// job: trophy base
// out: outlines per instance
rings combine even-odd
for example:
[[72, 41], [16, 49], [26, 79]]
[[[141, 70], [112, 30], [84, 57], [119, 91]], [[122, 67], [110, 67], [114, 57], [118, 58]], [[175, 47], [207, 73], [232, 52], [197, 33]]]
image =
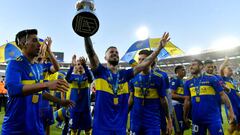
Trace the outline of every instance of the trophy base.
[[99, 21], [97, 17], [93, 13], [89, 12], [80, 12], [73, 18], [72, 25], [72, 26], [76, 34], [78, 34], [80, 36], [85, 37], [89, 37], [93, 35], [98, 31], [99, 27]]

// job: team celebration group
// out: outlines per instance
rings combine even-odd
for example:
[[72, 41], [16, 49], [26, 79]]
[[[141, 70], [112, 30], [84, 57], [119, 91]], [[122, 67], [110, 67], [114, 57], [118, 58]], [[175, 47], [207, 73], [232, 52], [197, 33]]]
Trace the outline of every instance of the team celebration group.
[[[50, 125], [54, 124], [54, 119], [52, 103], [57, 104], [58, 110], [54, 113], [57, 116], [63, 116], [55, 119], [64, 123], [61, 135], [75, 135], [79, 134], [94, 135], [124, 135], [128, 134], [135, 135], [183, 135], [185, 130], [191, 129], [193, 135], [223, 135], [225, 132], [222, 127], [223, 122], [222, 111], [226, 112], [228, 123], [227, 133], [232, 134], [240, 134], [240, 96], [237, 90], [235, 82], [233, 78], [233, 71], [226, 58], [219, 68], [211, 59], [203, 61], [198, 59], [192, 60], [188, 70], [183, 65], [176, 66], [174, 70], [175, 76], [170, 78], [167, 73], [158, 68], [157, 63], [157, 56], [160, 52], [170, 40], [169, 33], [164, 33], [158, 46], [154, 51], [145, 50], [141, 50], [138, 55], [138, 64], [135, 65], [128, 69], [119, 69], [119, 54], [116, 46], [111, 46], [106, 50], [104, 58], [107, 64], [101, 64], [97, 55], [94, 50], [90, 37], [84, 37], [85, 48], [90, 64], [87, 64], [86, 58], [73, 55], [71, 65], [67, 72], [60, 71], [60, 66], [51, 50], [52, 41], [50, 37], [47, 37], [41, 46], [37, 36], [38, 32], [36, 29], [27, 29], [17, 33], [15, 39], [17, 46], [22, 50], [22, 55], [8, 63], [6, 70], [6, 74], [5, 87], [8, 92], [8, 98], [7, 107], [2, 126], [2, 135], [50, 135]], [[95, 96], [94, 112], [90, 111], [90, 94]], [[186, 70], [191, 75], [186, 79]], [[126, 127], [129, 119], [130, 129]], [[58, 96], [51, 93], [58, 93]], [[224, 109], [221, 108], [224, 103]]]

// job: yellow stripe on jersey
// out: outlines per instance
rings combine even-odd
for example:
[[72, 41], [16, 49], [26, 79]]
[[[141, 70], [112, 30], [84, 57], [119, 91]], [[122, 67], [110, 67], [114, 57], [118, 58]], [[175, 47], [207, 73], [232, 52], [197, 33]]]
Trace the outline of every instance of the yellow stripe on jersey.
[[74, 82], [70, 83], [70, 89], [76, 88], [77, 90], [78, 88], [78, 83], [76, 81], [72, 81]]
[[82, 81], [80, 84], [80, 89], [84, 89], [89, 87], [89, 85], [88, 80], [84, 80], [86, 81]]
[[[32, 84], [36, 84], [36, 80], [23, 80], [20, 82], [24, 85]], [[40, 83], [44, 82], [42, 81], [44, 80], [40, 80]]]
[[[150, 88], [149, 90], [148, 88], [148, 93], [145, 98], [148, 99], [155, 99], [159, 98], [159, 96], [157, 90], [157, 89]], [[143, 97], [142, 91], [140, 87], [134, 87], [134, 96], [140, 98], [144, 98], [144, 95]]]
[[56, 72], [52, 74], [49, 74], [49, 80], [52, 81], [53, 81], [58, 79], [58, 74], [60, 73]]
[[225, 82], [228, 88], [232, 89], [236, 89], [235, 88], [234, 84], [233, 84], [229, 82]]
[[[21, 81], [23, 85], [27, 85], [36, 84], [36, 80], [23, 80]], [[43, 83], [43, 80], [40, 80], [40, 83]], [[41, 91], [37, 93], [41, 94], [43, 92]]]
[[[111, 84], [110, 84], [105, 80], [101, 78], [99, 78], [95, 80], [95, 87], [97, 91], [103, 91], [108, 93], [113, 94], [113, 92], [112, 88], [109, 87], [112, 87]], [[122, 84], [119, 84], [118, 96], [119, 95], [125, 94], [129, 93], [128, 83], [126, 82]]]
[[178, 87], [176, 91], [177, 94], [184, 94], [184, 90], [183, 87]]
[[[212, 86], [200, 86], [200, 94], [198, 95], [215, 95], [216, 93]], [[194, 87], [192, 87], [190, 88], [191, 96], [192, 97], [196, 96], [196, 88]]]
[[[89, 86], [89, 84], [87, 80], [86, 81], [82, 81], [80, 84], [80, 89], [88, 88]], [[79, 87], [78, 82], [74, 81], [71, 83], [70, 84], [70, 88], [72, 89], [73, 88], [78, 89]]]

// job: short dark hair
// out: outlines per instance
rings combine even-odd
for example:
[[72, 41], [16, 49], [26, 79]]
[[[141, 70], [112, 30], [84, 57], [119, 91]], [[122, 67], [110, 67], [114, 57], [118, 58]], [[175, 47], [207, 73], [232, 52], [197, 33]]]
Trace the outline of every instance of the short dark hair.
[[174, 70], [175, 74], [176, 74], [179, 69], [183, 69], [185, 67], [181, 65], [177, 65], [179, 66], [176, 66]]
[[203, 65], [202, 61], [198, 59], [194, 59], [194, 60], [191, 61], [193, 62], [197, 62], [198, 64], [203, 66]]
[[109, 50], [113, 48], [117, 49], [118, 48], [114, 46], [110, 46], [110, 48], [109, 46], [105, 52], [105, 55], [108, 51]]
[[27, 38], [28, 35], [36, 34], [37, 36], [38, 31], [37, 33], [37, 29], [25, 29], [27, 30], [23, 30], [17, 33], [15, 39], [16, 45], [20, 46], [19, 45], [20, 40], [24, 37]]
[[142, 55], [143, 54], [148, 56], [151, 55], [152, 51], [151, 51], [144, 49], [145, 50], [141, 50], [138, 54], [138, 55]]
[[210, 64], [214, 64], [215, 63], [211, 60], [206, 60], [205, 62], [204, 60], [204, 65]]

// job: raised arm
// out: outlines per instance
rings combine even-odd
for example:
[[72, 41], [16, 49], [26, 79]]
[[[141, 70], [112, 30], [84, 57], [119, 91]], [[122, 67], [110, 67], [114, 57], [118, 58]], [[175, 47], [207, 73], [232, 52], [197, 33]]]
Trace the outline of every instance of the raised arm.
[[52, 66], [50, 68], [51, 73], [53, 73], [57, 72], [60, 68], [59, 64], [56, 59], [52, 51], [51, 50], [52, 41], [50, 37], [47, 37], [44, 41], [43, 47], [46, 48], [46, 52], [49, 58], [51, 63], [52, 63]]
[[87, 53], [88, 57], [90, 61], [91, 69], [93, 69], [93, 70], [97, 68], [100, 62], [99, 61], [98, 57], [95, 52], [93, 48], [92, 42], [90, 37], [86, 37], [84, 38], [85, 44], [85, 49]]
[[67, 73], [65, 79], [69, 82], [73, 81], [72, 80], [71, 77], [74, 67], [76, 64], [76, 55], [74, 54], [72, 58], [72, 62], [70, 66], [70, 68]]
[[169, 37], [169, 33], [167, 33], [165, 32], [162, 37], [159, 45], [154, 52], [145, 59], [142, 63], [137, 65], [138, 66], [135, 66], [133, 70], [134, 70], [134, 75], [138, 74], [139, 73], [147, 67], [150, 66], [155, 59], [158, 55], [160, 52], [162, 48], [164, 48], [167, 43], [170, 39]]
[[88, 78], [88, 82], [91, 83], [92, 83], [94, 79], [93, 75], [90, 70], [89, 71], [87, 64], [86, 66], [87, 59], [83, 57], [80, 57], [79, 60], [84, 69], [86, 74]]
[[224, 62], [220, 65], [220, 70], [219, 71], [221, 76], [224, 76], [223, 70], [225, 70], [223, 69], [227, 66], [229, 59], [226, 55]]

